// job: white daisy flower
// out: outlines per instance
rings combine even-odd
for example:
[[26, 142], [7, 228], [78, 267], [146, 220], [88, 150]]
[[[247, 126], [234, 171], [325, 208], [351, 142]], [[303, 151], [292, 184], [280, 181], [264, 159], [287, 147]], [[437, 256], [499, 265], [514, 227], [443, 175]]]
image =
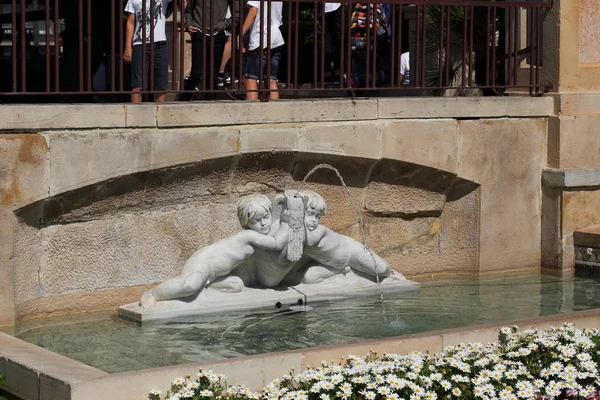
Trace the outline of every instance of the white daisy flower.
[[182, 385], [185, 381], [186, 380], [182, 377], [178, 377], [174, 379], [173, 379], [171, 383], [173, 385]]

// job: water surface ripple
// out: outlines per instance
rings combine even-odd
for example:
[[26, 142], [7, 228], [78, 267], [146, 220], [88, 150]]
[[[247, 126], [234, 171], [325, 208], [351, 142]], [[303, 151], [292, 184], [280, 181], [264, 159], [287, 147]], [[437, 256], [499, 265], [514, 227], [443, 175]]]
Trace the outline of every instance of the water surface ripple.
[[148, 368], [316, 346], [354, 342], [365, 339], [378, 338], [515, 319], [557, 314], [600, 307], [600, 281], [588, 278], [556, 277], [533, 272], [524, 274], [512, 274], [475, 278], [444, 278], [420, 281], [422, 285], [418, 292], [386, 297], [383, 304], [377, 296], [334, 302], [313, 303], [311, 311], [291, 314], [276, 313], [272, 310], [198, 317], [186, 317], [163, 323], [140, 327], [132, 323], [118, 320], [115, 315], [98, 314], [26, 323], [16, 326], [16, 336], [22, 339], [111, 373]]

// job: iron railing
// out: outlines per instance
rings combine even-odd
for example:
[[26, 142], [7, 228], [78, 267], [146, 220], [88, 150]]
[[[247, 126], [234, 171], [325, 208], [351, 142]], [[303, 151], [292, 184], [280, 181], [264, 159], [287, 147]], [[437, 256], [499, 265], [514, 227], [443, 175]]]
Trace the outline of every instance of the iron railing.
[[[400, 95], [438, 94], [499, 95], [510, 89], [524, 90], [535, 96], [546, 91], [542, 78], [543, 18], [552, 4], [548, 0], [514, 1], [424, 0], [388, 0], [386, 4], [388, 25], [384, 39], [378, 34], [376, 23], [361, 33], [351, 29], [356, 3], [342, 0], [338, 10], [328, 16], [323, 0], [302, 1], [284, 0], [282, 32], [285, 42], [278, 75], [281, 96], [338, 96], [345, 93], [374, 95], [386, 90]], [[126, 101], [129, 93], [129, 65], [124, 61], [126, 18], [124, 11], [127, 0], [0, 0], [0, 102], [36, 101]], [[234, 22], [230, 30], [234, 43], [227, 73], [232, 83], [221, 90], [216, 86], [214, 72], [198, 83], [195, 91], [185, 91], [184, 84], [190, 61], [189, 34], [185, 32], [185, 12], [182, 0], [173, 1], [167, 29], [169, 52], [169, 93], [201, 95], [224, 93], [234, 98], [243, 98], [245, 93], [243, 84], [244, 40], [239, 34], [247, 6], [245, 0], [232, 0], [230, 7]], [[154, 46], [142, 46], [144, 94], [154, 94]], [[144, 43], [154, 42], [154, 15], [161, 0], [142, 2], [142, 25], [150, 24], [149, 35], [142, 29]], [[261, 24], [261, 45], [270, 60], [272, 27]], [[410, 61], [409, 85], [398, 79], [402, 53], [408, 53]], [[201, 62], [214, 65], [215, 36], [208, 35], [202, 44], [209, 57]], [[204, 23], [210, 26], [214, 19], [214, 2], [223, 0], [204, 0]], [[271, 0], [260, 0], [260, 9], [270, 16], [273, 7]], [[378, 14], [377, 7], [367, 7], [366, 21], [371, 21]], [[260, 78], [258, 91], [268, 98], [268, 85]], [[270, 62], [260, 66], [260, 76], [270, 76]], [[357, 51], [355, 37], [362, 35], [363, 51]], [[146, 62], [146, 51], [150, 51], [149, 66]]]

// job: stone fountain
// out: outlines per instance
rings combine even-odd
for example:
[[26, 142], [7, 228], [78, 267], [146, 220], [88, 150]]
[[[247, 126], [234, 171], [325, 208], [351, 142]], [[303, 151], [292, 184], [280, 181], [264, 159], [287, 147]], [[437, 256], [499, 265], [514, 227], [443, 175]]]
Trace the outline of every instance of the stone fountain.
[[[119, 316], [142, 323], [179, 317], [272, 307], [281, 311], [304, 311], [309, 309], [308, 303], [326, 300], [335, 300], [364, 295], [380, 294], [381, 298], [387, 293], [417, 290], [418, 284], [405, 279], [400, 273], [391, 270], [387, 262], [368, 248], [364, 238], [360, 213], [352, 203], [359, 216], [363, 243], [334, 231], [320, 224], [320, 217], [326, 213], [325, 199], [316, 192], [298, 189], [278, 193], [272, 200], [261, 194], [243, 196], [237, 203], [238, 219], [243, 230], [199, 249], [185, 262], [179, 275], [166, 280], [145, 292], [140, 301], [119, 307]], [[319, 165], [306, 175], [305, 180], [318, 168], [334, 169], [345, 188], [344, 182], [338, 171], [327, 165]]]

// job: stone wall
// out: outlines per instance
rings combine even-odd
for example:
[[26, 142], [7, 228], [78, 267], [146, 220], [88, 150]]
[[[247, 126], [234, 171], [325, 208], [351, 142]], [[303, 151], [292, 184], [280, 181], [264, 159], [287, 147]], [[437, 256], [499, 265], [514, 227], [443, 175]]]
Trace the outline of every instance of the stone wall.
[[[597, 127], [600, 123], [600, 95], [596, 93], [571, 93], [556, 95], [559, 101], [557, 116], [549, 118], [548, 147], [548, 168], [569, 171], [600, 168], [600, 138]], [[569, 269], [574, 267], [573, 231], [600, 223], [600, 186], [594, 186], [574, 188], [558, 188], [544, 185], [544, 207], [545, 211], [543, 231], [545, 252], [543, 262], [545, 266], [561, 269]]]
[[[324, 161], [340, 169], [355, 203], [364, 214], [367, 243], [406, 276], [441, 274], [473, 274], [539, 267], [540, 261], [541, 168], [545, 167], [547, 118], [554, 108], [552, 99], [462, 99], [438, 104], [438, 99], [337, 100], [250, 104], [233, 102], [158, 106], [74, 106], [71, 114], [46, 106], [33, 107], [28, 119], [22, 108], [12, 126], [37, 130], [33, 134], [0, 134], [0, 147], [7, 156], [2, 158], [2, 240], [0, 248], [0, 284], [4, 285], [0, 324], [11, 324], [15, 319], [107, 309], [136, 300], [145, 288], [177, 273], [184, 260], [198, 247], [238, 231], [234, 203], [240, 195], [256, 192], [270, 194], [296, 186], [313, 166]], [[360, 239], [357, 217], [335, 175], [323, 170], [311, 176], [306, 187], [319, 192], [327, 199], [329, 213], [321, 222], [340, 232]], [[223, 124], [214, 127], [210, 115], [229, 115]], [[263, 112], [262, 121], [248, 111], [249, 107]], [[9, 106], [0, 110], [10, 118]], [[55, 130], [64, 125], [72, 130]], [[87, 121], [77, 115], [91, 115]]]

